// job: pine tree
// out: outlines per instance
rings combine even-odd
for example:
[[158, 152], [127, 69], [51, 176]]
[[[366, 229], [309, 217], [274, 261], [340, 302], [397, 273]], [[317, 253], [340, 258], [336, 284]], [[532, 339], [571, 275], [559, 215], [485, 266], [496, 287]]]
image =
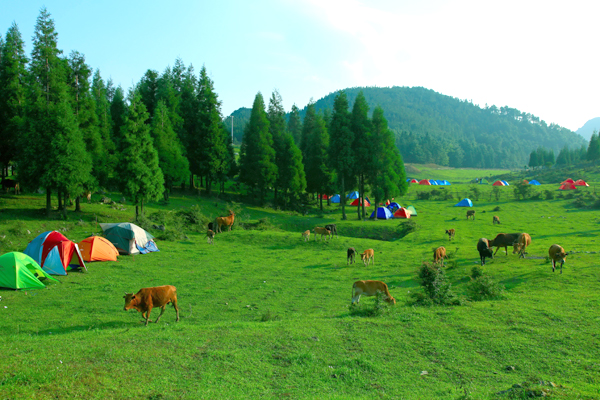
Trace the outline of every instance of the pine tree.
[[150, 128], [146, 123], [149, 117], [139, 94], [131, 93], [131, 102], [121, 131], [120, 162], [117, 166], [116, 170], [121, 190], [126, 197], [130, 198], [136, 206], [136, 219], [144, 212], [143, 207], [145, 202], [159, 199], [164, 190], [164, 177], [159, 165], [159, 156], [153, 145], [153, 140], [150, 134]]
[[117, 149], [121, 148], [122, 132], [122, 128], [127, 117], [128, 108], [125, 99], [125, 95], [122, 87], [118, 86], [112, 94], [111, 98], [110, 113], [112, 121], [112, 138]]
[[599, 135], [597, 131], [593, 131], [595, 132], [591, 136], [586, 156], [587, 160], [596, 163], [599, 159], [600, 161], [600, 139]]
[[306, 177], [302, 160], [302, 155], [300, 150], [296, 145], [293, 138], [288, 132], [283, 135], [283, 141], [282, 158], [286, 161], [279, 170], [279, 180], [284, 199], [284, 208], [287, 208], [290, 201], [297, 201], [306, 188]]
[[301, 141], [302, 129], [302, 122], [300, 116], [298, 107], [294, 104], [291, 109], [288, 121], [287, 130], [292, 136], [297, 146], [300, 146]]
[[140, 94], [142, 100], [150, 116], [149, 122], [151, 125], [155, 109], [157, 105], [158, 101], [158, 79], [159, 75], [157, 71], [148, 69], [138, 84], [136, 89]]
[[274, 195], [276, 202], [278, 199], [278, 189], [282, 187], [282, 177], [280, 173], [289, 161], [286, 157], [290, 154], [285, 154], [286, 140], [286, 128], [285, 111], [283, 107], [281, 96], [276, 89], [272, 94], [269, 104], [267, 115], [269, 122], [269, 129], [273, 142], [273, 147], [275, 151], [275, 163], [278, 171], [277, 178], [275, 182]]
[[182, 64], [177, 64], [182, 61], [178, 58], [173, 73], [175, 78], [174, 83], [176, 90], [179, 90], [180, 96], [180, 115], [182, 119], [181, 130], [178, 134], [185, 149], [185, 153], [188, 159], [190, 167], [190, 189], [194, 189], [194, 175], [201, 175], [201, 168], [198, 155], [200, 152], [200, 142], [198, 139], [198, 116], [199, 108], [197, 90], [198, 84], [192, 64], [186, 70]]
[[[309, 103], [303, 126], [303, 143], [305, 147], [305, 158], [303, 157], [307, 179], [307, 191], [310, 193], [316, 193], [320, 195], [330, 193], [332, 185], [333, 177], [328, 165], [328, 159], [327, 154], [329, 146], [329, 136], [325, 122], [322, 117], [316, 113], [314, 103]], [[320, 208], [323, 209], [322, 196], [320, 196]]]
[[102, 187], [108, 186], [110, 177], [117, 163], [116, 152], [116, 146], [112, 136], [112, 120], [110, 112], [110, 101], [108, 95], [108, 89], [100, 75], [100, 71], [96, 70], [93, 77], [91, 91], [91, 95], [95, 104], [95, 110], [98, 123], [98, 130], [102, 143], [104, 161], [102, 164], [104, 169], [103, 173], [99, 173], [95, 175], [98, 180], [98, 184]]
[[354, 103], [351, 116], [351, 128], [354, 134], [353, 148], [355, 152], [355, 168], [358, 178], [359, 191], [360, 195], [358, 211], [358, 219], [365, 219], [364, 201], [365, 178], [369, 171], [372, 154], [371, 145], [372, 141], [371, 134], [371, 122], [368, 117], [369, 108], [362, 91], [360, 91], [357, 96]]

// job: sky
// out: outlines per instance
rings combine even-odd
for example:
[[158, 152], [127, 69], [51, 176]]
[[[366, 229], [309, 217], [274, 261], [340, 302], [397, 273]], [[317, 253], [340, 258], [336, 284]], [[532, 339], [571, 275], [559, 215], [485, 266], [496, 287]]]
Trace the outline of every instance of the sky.
[[363, 87], [419, 86], [482, 106], [511, 107], [575, 131], [591, 119], [600, 116], [600, 92], [598, 39], [600, 2], [595, 0], [580, 1], [532, 0], [294, 0], [210, 0], [143, 1], [135, 0], [74, 1], [0, 0], [0, 33], [3, 37], [15, 21], [26, 44], [26, 53], [30, 56], [35, 22], [43, 6], [53, 18], [58, 36], [58, 46], [66, 56], [74, 49], [84, 54], [87, 63], [103, 77], [128, 90], [150, 69], [162, 72], [179, 58], [187, 65], [193, 65], [197, 73], [205, 65], [222, 105], [222, 115], [227, 116], [240, 107], [251, 107], [256, 93], [261, 92], [266, 100], [278, 89], [287, 112], [295, 104], [302, 109], [312, 99], [316, 100], [344, 88]]

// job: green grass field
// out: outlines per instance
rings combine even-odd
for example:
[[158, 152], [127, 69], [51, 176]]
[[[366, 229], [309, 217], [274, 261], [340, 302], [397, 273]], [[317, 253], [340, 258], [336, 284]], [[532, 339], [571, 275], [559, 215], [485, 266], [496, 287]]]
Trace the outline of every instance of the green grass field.
[[[265, 398], [315, 399], [509, 399], [542, 396], [558, 399], [600, 399], [600, 276], [599, 255], [600, 212], [573, 207], [573, 199], [514, 201], [508, 196], [492, 202], [488, 186], [475, 206], [476, 219], [467, 221], [465, 208], [452, 207], [457, 201], [415, 200], [413, 186], [406, 199], [395, 199], [404, 206], [412, 203], [418, 211], [417, 230], [401, 238], [403, 220], [358, 221], [354, 208], [349, 208], [349, 219], [343, 222], [337, 205], [305, 215], [174, 194], [169, 205], [148, 204], [145, 215], [169, 214], [198, 205], [207, 218], [223, 215], [233, 206], [238, 212], [233, 230], [216, 236], [214, 247], [206, 243], [202, 226], [185, 226], [186, 239], [156, 241], [161, 252], [136, 256], [120, 256], [118, 262], [88, 263], [88, 273], [73, 272], [43, 290], [0, 290], [0, 399], [238, 399]], [[99, 195], [78, 214], [69, 210], [69, 220], [43, 217], [43, 195], [0, 196], [0, 252], [23, 251], [27, 243], [42, 231], [59, 229], [74, 242], [101, 231], [96, 222], [131, 222], [135, 208], [98, 204]], [[499, 232], [528, 232], [533, 240], [525, 260], [502, 250], [483, 269], [506, 288], [503, 299], [488, 301], [468, 301], [466, 289], [472, 268], [480, 264], [475, 242], [481, 237], [491, 239]], [[411, 306], [411, 293], [422, 292], [416, 273], [421, 264], [432, 259], [432, 249], [442, 245], [449, 251], [446, 273], [454, 291], [463, 301], [463, 306]], [[166, 284], [177, 286], [181, 321], [175, 324], [175, 311], [169, 305], [159, 324], [144, 326], [140, 312], [123, 311], [123, 293]], [[398, 304], [374, 316], [375, 298], [362, 298], [359, 307], [350, 307], [352, 282], [370, 278], [386, 282]], [[302, 241], [301, 231], [332, 222], [337, 223], [340, 236], [329, 241]], [[375, 249], [375, 265], [346, 265], [346, 248]], [[561, 274], [553, 272], [546, 253], [552, 243], [561, 244], [570, 253]], [[456, 228], [456, 239], [450, 243], [444, 229]], [[457, 194], [470, 191], [470, 185], [452, 186]], [[502, 225], [492, 225], [492, 215], [499, 215]], [[154, 320], [160, 312], [155, 308], [150, 318]]]

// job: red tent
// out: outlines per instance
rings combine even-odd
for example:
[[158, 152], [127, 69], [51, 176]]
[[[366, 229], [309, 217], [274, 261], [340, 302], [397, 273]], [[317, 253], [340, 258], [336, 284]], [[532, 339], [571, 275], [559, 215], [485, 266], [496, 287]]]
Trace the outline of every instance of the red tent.
[[413, 178], [414, 179], [411, 179], [409, 183], [419, 183], [419, 181]]
[[572, 184], [576, 182], [573, 181], [573, 179], [569, 178], [568, 179], [562, 182], [561, 183], [561, 184], [570, 183]]
[[495, 181], [497, 182], [494, 182], [492, 186], [505, 186], [505, 184], [499, 180]]
[[419, 184], [420, 185], [431, 185], [431, 182], [430, 184], [429, 180], [424, 179], [420, 181]]
[[[351, 206], [358, 206], [360, 204], [359, 199], [355, 199], [350, 205]], [[365, 198], [364, 201], [364, 206], [366, 207], [370, 207], [371, 204], [367, 198]]]
[[323, 195], [319, 195], [319, 198], [322, 198], [324, 200], [328, 200], [329, 198], [329, 196], [325, 194]]
[[574, 183], [563, 183], [559, 189], [560, 190], [572, 190], [577, 189], [577, 188]]
[[411, 212], [405, 208], [400, 208], [393, 214], [395, 218], [411, 218]]
[[574, 182], [575, 187], [576, 186], [589, 186], [589, 184], [587, 184], [584, 180], [580, 179]]

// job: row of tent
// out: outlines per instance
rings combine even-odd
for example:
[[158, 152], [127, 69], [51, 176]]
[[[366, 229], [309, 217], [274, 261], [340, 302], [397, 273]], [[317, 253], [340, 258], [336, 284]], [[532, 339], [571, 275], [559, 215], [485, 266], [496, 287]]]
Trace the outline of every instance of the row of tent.
[[424, 179], [419, 181], [419, 180], [412, 178], [408, 178], [406, 181], [409, 183], [415, 183], [421, 185], [440, 185], [447, 186], [452, 184], [446, 180], [440, 180], [428, 179], [430, 180]]
[[56, 280], [49, 275], [67, 275], [68, 270], [87, 269], [85, 262], [100, 261], [116, 261], [119, 254], [144, 254], [158, 250], [151, 234], [134, 224], [126, 223], [116, 223], [114, 224], [100, 224], [105, 237], [97, 236], [91, 236], [78, 243], [73, 242], [57, 231], [44, 232], [32, 240], [27, 246], [23, 253], [17, 252], [8, 253], [0, 256], [0, 287], [15, 289], [30, 289], [44, 286], [41, 280], [48, 279]]
[[570, 178], [562, 182], [561, 183], [561, 187], [560, 185], [559, 190], [572, 190], [577, 189], [577, 186], [582, 186], [589, 187], [589, 183], [588, 185], [584, 180], [580, 179], [576, 181], [574, 181], [574, 180]]
[[415, 208], [411, 205], [405, 208], [400, 206], [398, 203], [390, 203], [390, 205], [384, 207], [384, 206], [379, 207], [371, 214], [370, 218], [373, 219], [376, 215], [378, 219], [406, 218], [410, 218], [413, 216], [417, 216], [417, 212]]

